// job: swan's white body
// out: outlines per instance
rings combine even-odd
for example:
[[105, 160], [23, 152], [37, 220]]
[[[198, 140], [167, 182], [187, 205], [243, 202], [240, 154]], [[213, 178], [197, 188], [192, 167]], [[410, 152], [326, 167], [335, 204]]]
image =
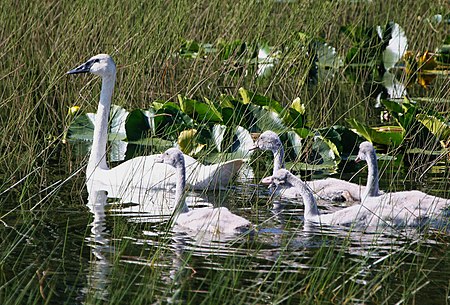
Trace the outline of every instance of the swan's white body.
[[[92, 73], [98, 75], [102, 78], [102, 85], [97, 113], [95, 117], [95, 124], [92, 148], [87, 168], [87, 185], [94, 183], [103, 185], [108, 192], [108, 196], [115, 196], [120, 194], [121, 190], [127, 187], [148, 189], [157, 184], [165, 183], [174, 186], [176, 179], [173, 170], [161, 164], [155, 162], [156, 155], [138, 157], [125, 162], [111, 169], [107, 166], [106, 159], [107, 129], [113, 91], [116, 77], [116, 68], [113, 60], [108, 54], [100, 54], [91, 58], [87, 62], [68, 72], [68, 74], [83, 73]], [[187, 183], [193, 189], [201, 190], [206, 189], [220, 189], [228, 185], [239, 170], [243, 163], [242, 158], [212, 165], [205, 165], [201, 164], [189, 156], [185, 156], [187, 167]]]
[[[310, 181], [306, 182], [318, 197], [334, 201], [349, 201], [347, 202], [361, 201], [361, 198], [380, 196], [381, 195], [378, 184], [378, 169], [375, 150], [370, 142], [363, 142], [360, 147], [357, 160], [365, 160], [368, 165], [368, 175], [367, 186], [363, 186], [343, 180], [332, 178]], [[274, 158], [274, 163], [273, 174], [280, 169], [284, 168], [284, 150], [280, 139], [277, 134], [271, 131], [264, 131], [255, 142], [255, 148], [272, 151]], [[284, 188], [277, 192], [282, 196], [288, 198], [302, 198], [297, 188]]]
[[162, 162], [175, 168], [177, 181], [176, 184], [175, 199], [177, 203], [175, 213], [175, 223], [179, 230], [186, 229], [195, 232], [207, 232], [215, 235], [224, 234], [236, 233], [242, 228], [246, 228], [250, 226], [250, 222], [244, 218], [232, 213], [225, 207], [215, 208], [201, 208], [190, 211], [183, 198], [183, 194], [185, 187], [186, 180], [185, 173], [185, 159], [181, 151], [175, 148], [171, 148], [161, 155], [156, 162]]
[[356, 205], [328, 214], [320, 214], [315, 199], [308, 185], [285, 169], [280, 169], [274, 175], [264, 178], [262, 182], [266, 184], [274, 183], [280, 188], [296, 188], [302, 197], [305, 208], [305, 221], [315, 223], [333, 225], [339, 225], [359, 227], [398, 226], [418, 226], [431, 219], [436, 219], [442, 216], [442, 211], [450, 204], [450, 200], [429, 195], [419, 191], [409, 191], [393, 193], [389, 193], [375, 197], [369, 197], [360, 205]]

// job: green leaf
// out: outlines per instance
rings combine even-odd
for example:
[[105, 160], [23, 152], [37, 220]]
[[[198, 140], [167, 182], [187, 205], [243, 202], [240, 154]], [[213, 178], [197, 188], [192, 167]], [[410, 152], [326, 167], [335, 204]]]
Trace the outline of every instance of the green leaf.
[[126, 131], [125, 126], [127, 117], [129, 114], [129, 112], [123, 108], [117, 105], [112, 105], [110, 113], [109, 124], [109, 133], [112, 134], [116, 134], [118, 135], [118, 139], [124, 139], [126, 136]]
[[[88, 113], [86, 114], [82, 114], [76, 117], [69, 127], [67, 135], [70, 139], [92, 140], [94, 128], [96, 113]], [[125, 109], [121, 107], [113, 104], [110, 111], [110, 115], [108, 131], [108, 138], [111, 140], [124, 140], [126, 137], [125, 123], [128, 113]]]
[[286, 109], [281, 113], [284, 123], [288, 126], [295, 128], [303, 128], [306, 124], [306, 110], [304, 104], [301, 103], [299, 98], [296, 98], [292, 103], [287, 110], [286, 112]]
[[204, 102], [202, 101], [198, 101], [186, 98], [178, 94], [178, 99], [180, 104], [181, 110], [190, 117], [196, 121], [200, 123], [205, 123], [214, 122], [218, 123], [223, 121], [220, 113], [211, 102], [206, 98]]
[[181, 150], [185, 153], [189, 155], [193, 155], [193, 156], [199, 153], [199, 152], [207, 145], [198, 143], [197, 138], [198, 138], [196, 129], [191, 129], [189, 130], [185, 130], [181, 132], [178, 138], [178, 144]]
[[421, 114], [417, 114], [416, 118], [420, 122], [435, 136], [441, 141], [448, 141], [450, 137], [450, 124], [445, 122], [442, 120], [436, 117], [431, 115]]
[[359, 122], [354, 119], [345, 119], [357, 133], [362, 136], [366, 139], [371, 142], [389, 146], [391, 145], [395, 147], [400, 146], [403, 141], [404, 135], [404, 131], [397, 126], [391, 126], [379, 127], [376, 129], [367, 126]]
[[389, 112], [395, 119], [400, 126], [406, 131], [411, 127], [415, 119], [415, 116], [418, 109], [416, 105], [411, 103], [406, 97], [402, 105], [395, 101], [387, 100], [381, 100], [381, 103], [387, 108]]
[[255, 119], [255, 123], [258, 128], [263, 131], [267, 130], [271, 130], [277, 133], [281, 133], [285, 131], [288, 127], [284, 124], [278, 113], [265, 109], [265, 108], [250, 104], [249, 107], [251, 113]]
[[194, 128], [194, 124], [193, 120], [180, 109], [179, 105], [172, 102], [158, 103], [160, 102], [153, 102], [151, 107], [148, 111], [148, 118], [150, 125], [151, 129], [155, 136], [171, 140], [176, 140], [180, 132], [186, 129]]
[[251, 92], [241, 87], [239, 90], [239, 94], [241, 95], [243, 105], [244, 104], [249, 104], [251, 103], [258, 106], [264, 107], [270, 110], [274, 111], [279, 114], [283, 111], [283, 108], [278, 102], [259, 94]]
[[141, 109], [136, 109], [131, 112], [128, 116], [125, 125], [126, 133], [128, 141], [135, 141], [145, 137], [148, 132], [149, 132], [150, 128], [149, 122], [147, 117]]

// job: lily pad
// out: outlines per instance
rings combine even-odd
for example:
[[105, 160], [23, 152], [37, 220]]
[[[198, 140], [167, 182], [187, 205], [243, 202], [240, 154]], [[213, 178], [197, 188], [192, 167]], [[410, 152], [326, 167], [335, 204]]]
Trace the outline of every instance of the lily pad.
[[450, 138], [450, 125], [449, 123], [442, 120], [435, 116], [423, 114], [419, 114], [416, 116], [417, 120], [421, 122], [429, 131], [441, 141], [448, 141]]
[[125, 126], [127, 138], [130, 141], [135, 141], [140, 139], [145, 138], [150, 129], [150, 124], [149, 126], [148, 118], [141, 109], [134, 110], [128, 115]]
[[255, 105], [267, 108], [269, 110], [275, 111], [276, 113], [280, 113], [283, 111], [283, 107], [276, 101], [262, 95], [257, 94], [247, 90], [241, 87], [239, 90], [239, 94], [241, 95], [243, 105], [244, 104], [249, 104], [251, 103]]
[[359, 122], [355, 119], [345, 119], [357, 133], [366, 139], [371, 142], [389, 146], [399, 147], [403, 141], [404, 135], [404, 130], [397, 126], [389, 126], [379, 127], [376, 129], [368, 126]]
[[[76, 117], [69, 127], [67, 137], [73, 139], [88, 140], [92, 140], [94, 128], [96, 113], [85, 113], [87, 114], [82, 114]], [[108, 135], [109, 139], [118, 140], [123, 140], [126, 138], [125, 125], [126, 118], [128, 113], [125, 109], [121, 107], [116, 105], [112, 105], [110, 113], [110, 117], [108, 129]]]
[[181, 110], [190, 117], [196, 121], [200, 123], [219, 122], [223, 121], [221, 114], [213, 104], [212, 102], [205, 98], [205, 101], [199, 101], [186, 98], [178, 94], [178, 99], [180, 104]]
[[389, 100], [381, 100], [381, 102], [388, 110], [390, 114], [394, 117], [397, 122], [405, 131], [409, 130], [415, 120], [415, 116], [419, 108], [414, 104], [410, 102], [406, 97], [401, 104], [395, 101]]
[[282, 116], [284, 123], [288, 126], [295, 128], [303, 128], [306, 124], [306, 110], [304, 104], [302, 104], [299, 98], [296, 98], [292, 103], [287, 110], [283, 111], [281, 116]]
[[277, 133], [281, 133], [285, 131], [288, 127], [284, 124], [278, 113], [274, 112], [275, 111], [270, 111], [262, 107], [254, 105], [249, 105], [249, 110], [250, 108], [251, 113], [255, 119], [255, 123], [257, 127], [261, 130], [271, 130]]
[[203, 144], [200, 144], [197, 140], [197, 130], [195, 129], [191, 129], [189, 130], [185, 130], [181, 132], [178, 138], [178, 144], [181, 150], [185, 153], [189, 155], [195, 156], [197, 154], [207, 145]]

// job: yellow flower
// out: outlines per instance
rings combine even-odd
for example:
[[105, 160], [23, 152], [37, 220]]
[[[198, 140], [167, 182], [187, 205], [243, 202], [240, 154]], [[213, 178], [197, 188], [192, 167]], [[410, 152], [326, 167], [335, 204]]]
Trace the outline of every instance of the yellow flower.
[[70, 107], [68, 111], [68, 115], [72, 115], [72, 116], [77, 114], [80, 110], [80, 107], [78, 106], [74, 106]]

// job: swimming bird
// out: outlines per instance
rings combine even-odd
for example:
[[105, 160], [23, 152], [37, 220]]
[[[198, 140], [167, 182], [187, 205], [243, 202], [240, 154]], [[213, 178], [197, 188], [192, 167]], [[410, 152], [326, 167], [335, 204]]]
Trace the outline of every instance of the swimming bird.
[[236, 233], [243, 229], [247, 229], [252, 224], [243, 217], [231, 213], [226, 207], [212, 208], [209, 207], [190, 210], [184, 200], [183, 193], [185, 191], [186, 175], [185, 160], [184, 156], [180, 150], [176, 148], [170, 148], [157, 158], [156, 162], [161, 162], [175, 168], [177, 178], [175, 196], [176, 205], [175, 210], [175, 223], [178, 228], [190, 230], [196, 232], [208, 232], [216, 235], [225, 234]]
[[[106, 54], [98, 54], [79, 66], [67, 72], [67, 74], [90, 73], [100, 76], [102, 80], [100, 99], [94, 125], [93, 143], [86, 171], [88, 183], [97, 183], [96, 188], [102, 186], [108, 190], [108, 196], [120, 195], [120, 191], [129, 187], [147, 189], [163, 182], [174, 187], [176, 178], [173, 169], [155, 162], [156, 155], [142, 156], [131, 159], [113, 168], [109, 168], [106, 161], [106, 151], [108, 124], [112, 96], [116, 79], [116, 66], [112, 58]], [[187, 183], [191, 189], [201, 190], [206, 189], [218, 189], [223, 188], [230, 183], [243, 164], [243, 159], [237, 159], [226, 162], [210, 165], [203, 165], [193, 158], [185, 155], [187, 174]]]
[[307, 184], [297, 177], [285, 169], [280, 169], [271, 176], [267, 177], [262, 180], [262, 184], [274, 184], [279, 188], [295, 188], [301, 196], [304, 204], [304, 216], [305, 222], [333, 225], [340, 225], [356, 227], [360, 228], [364, 227], [393, 226], [418, 226], [423, 224], [432, 219], [441, 219], [444, 211], [450, 203], [450, 199], [446, 199], [429, 195], [419, 191], [410, 191], [404, 192], [388, 193], [375, 197], [369, 197], [359, 205], [354, 205], [337, 211], [333, 213], [321, 214], [318, 209], [317, 204], [312, 192]]
[[[306, 182], [318, 197], [334, 201], [346, 201], [350, 202], [359, 201], [363, 198], [381, 195], [378, 184], [378, 169], [375, 149], [371, 143], [366, 141], [362, 143], [359, 148], [359, 152], [356, 160], [359, 161], [363, 160], [367, 162], [368, 166], [368, 176], [367, 185], [363, 186], [343, 180], [334, 178], [329, 178], [311, 181]], [[255, 148], [263, 150], [268, 150], [272, 152], [274, 156], [274, 160], [273, 173], [285, 167], [284, 160], [284, 149], [281, 141], [278, 135], [272, 131], [264, 131], [255, 142]], [[290, 198], [300, 198], [301, 196], [295, 188], [284, 188], [280, 193], [283, 197]]]

